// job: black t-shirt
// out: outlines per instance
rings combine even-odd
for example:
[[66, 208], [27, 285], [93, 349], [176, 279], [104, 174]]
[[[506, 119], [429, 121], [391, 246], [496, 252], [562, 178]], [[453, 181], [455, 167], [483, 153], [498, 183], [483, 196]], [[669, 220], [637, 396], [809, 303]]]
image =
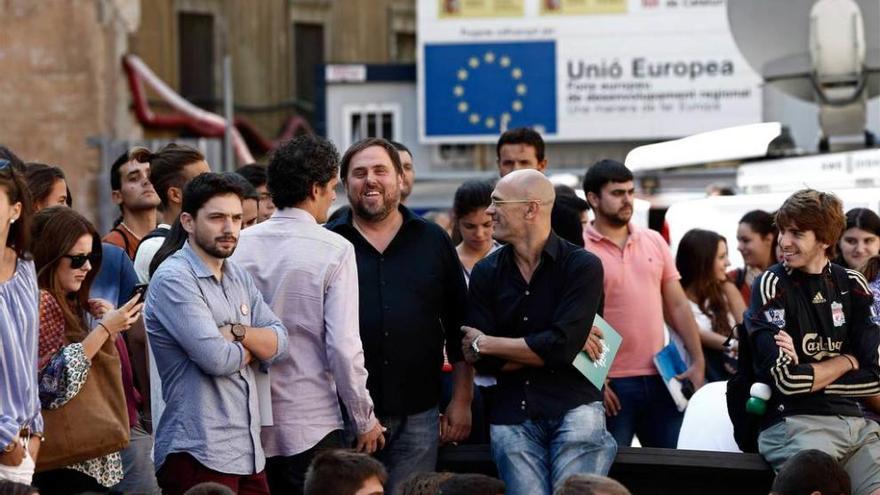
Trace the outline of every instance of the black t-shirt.
[[603, 268], [599, 258], [551, 232], [542, 252], [542, 260], [527, 284], [516, 265], [512, 246], [506, 245], [477, 263], [470, 276], [468, 324], [491, 336], [524, 338], [527, 344], [546, 364], [542, 367], [525, 367], [513, 372], [500, 372], [504, 360], [483, 356], [476, 364], [477, 371], [497, 376], [498, 384], [492, 400], [489, 419], [492, 424], [519, 424], [528, 419], [558, 419], [577, 406], [603, 400], [600, 391], [571, 364], [575, 357], [583, 347], [603, 296]]
[[375, 403], [377, 415], [410, 415], [437, 406], [439, 402], [444, 340], [450, 362], [462, 361], [460, 329], [466, 306], [466, 287], [460, 263], [451, 241], [442, 228], [417, 216], [404, 206], [399, 206], [404, 222], [384, 253], [380, 253], [353, 227], [351, 210], [335, 221], [327, 223], [327, 228], [343, 236], [354, 244], [358, 268], [360, 333], [364, 348], [366, 367], [369, 373], [367, 386]]

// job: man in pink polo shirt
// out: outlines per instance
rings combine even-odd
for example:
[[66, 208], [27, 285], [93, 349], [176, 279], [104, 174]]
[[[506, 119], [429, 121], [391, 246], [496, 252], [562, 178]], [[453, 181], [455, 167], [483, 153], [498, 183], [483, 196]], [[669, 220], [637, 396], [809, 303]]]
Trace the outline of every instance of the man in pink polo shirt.
[[630, 222], [633, 212], [634, 186], [632, 173], [621, 163], [611, 160], [601, 160], [589, 168], [584, 179], [583, 188], [590, 206], [595, 214], [595, 221], [586, 227], [584, 235], [585, 248], [601, 259], [604, 269], [605, 304], [603, 317], [623, 335], [623, 342], [609, 374], [610, 380], [604, 391], [606, 412], [609, 416], [608, 427], [620, 446], [630, 446], [634, 435], [638, 435], [641, 444], [646, 447], [675, 448], [683, 416], [677, 409], [653, 362], [653, 356], [664, 347], [664, 313], [671, 328], [679, 334], [692, 358], [692, 366], [679, 378], [689, 378], [697, 389], [704, 383], [704, 361], [698, 331], [689, 303], [679, 281], [680, 277], [667, 244], [657, 232], [639, 227]]

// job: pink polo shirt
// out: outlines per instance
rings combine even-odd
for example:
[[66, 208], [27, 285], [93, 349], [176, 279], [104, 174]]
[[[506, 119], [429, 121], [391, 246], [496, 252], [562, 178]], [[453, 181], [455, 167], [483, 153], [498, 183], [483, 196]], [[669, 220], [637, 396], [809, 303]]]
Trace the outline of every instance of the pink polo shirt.
[[667, 281], [680, 279], [668, 245], [658, 232], [638, 227], [631, 223], [628, 227], [630, 235], [623, 250], [615, 243], [601, 234], [590, 223], [584, 232], [585, 248], [600, 258], [604, 269], [604, 290], [605, 294], [604, 319], [623, 336], [623, 341], [609, 374], [613, 378], [651, 375], [658, 374], [653, 362], [654, 355], [662, 349], [664, 344], [664, 324], [661, 285]]

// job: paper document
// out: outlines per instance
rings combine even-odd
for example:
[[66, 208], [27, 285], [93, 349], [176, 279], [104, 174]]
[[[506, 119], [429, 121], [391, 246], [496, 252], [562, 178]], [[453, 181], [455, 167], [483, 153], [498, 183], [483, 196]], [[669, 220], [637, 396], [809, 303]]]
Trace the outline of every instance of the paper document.
[[575, 367], [581, 373], [600, 390], [604, 387], [605, 380], [622, 342], [622, 336], [615, 330], [600, 316], [597, 314], [592, 325], [599, 328], [603, 333], [603, 337], [601, 341], [603, 350], [598, 360], [592, 361], [585, 351], [579, 352], [572, 363]]

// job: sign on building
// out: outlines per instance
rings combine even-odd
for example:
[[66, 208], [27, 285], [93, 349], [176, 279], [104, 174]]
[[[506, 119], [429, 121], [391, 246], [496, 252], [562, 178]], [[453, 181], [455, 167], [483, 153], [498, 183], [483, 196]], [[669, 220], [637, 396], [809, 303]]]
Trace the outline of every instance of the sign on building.
[[627, 140], [673, 138], [719, 128], [761, 121], [760, 78], [752, 71], [738, 51], [728, 28], [725, 0], [418, 0], [418, 66], [420, 138], [427, 143], [494, 142], [504, 129], [522, 126], [537, 127], [549, 141]]

